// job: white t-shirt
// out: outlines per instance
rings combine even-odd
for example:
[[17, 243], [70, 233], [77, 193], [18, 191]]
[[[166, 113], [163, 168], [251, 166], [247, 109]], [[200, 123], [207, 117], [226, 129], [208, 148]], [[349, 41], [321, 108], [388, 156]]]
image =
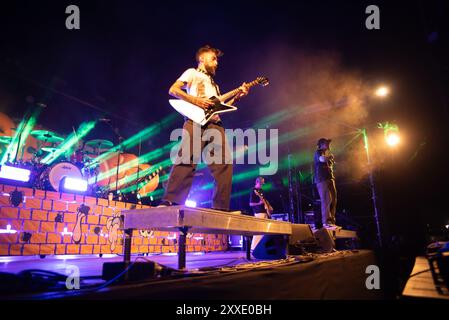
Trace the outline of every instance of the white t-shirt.
[[211, 78], [207, 75], [193, 68], [188, 68], [178, 79], [178, 80], [186, 83], [187, 91], [188, 94], [193, 96], [205, 98], [209, 98], [213, 96], [219, 96], [218, 85], [212, 83]]
[[[220, 94], [218, 85], [213, 83], [211, 78], [205, 73], [201, 72], [194, 68], [189, 68], [176, 80], [186, 83], [186, 90], [188, 94], [197, 97], [205, 98], [218, 97]], [[212, 119], [215, 122], [221, 121], [218, 115], [215, 115]]]

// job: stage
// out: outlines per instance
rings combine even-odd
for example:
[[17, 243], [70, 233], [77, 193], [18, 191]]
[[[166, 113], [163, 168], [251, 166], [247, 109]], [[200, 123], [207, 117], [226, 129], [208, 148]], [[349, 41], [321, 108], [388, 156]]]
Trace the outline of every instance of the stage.
[[[235, 251], [203, 253], [187, 253], [186, 260], [189, 270], [176, 270], [178, 261], [177, 256], [172, 254], [164, 254], [143, 256], [132, 255], [131, 262], [152, 261], [156, 263], [163, 276], [145, 280], [124, 282], [107, 285], [106, 281], [101, 279], [103, 263], [108, 262], [119, 262], [124, 260], [121, 255], [57, 256], [49, 256], [44, 259], [37, 257], [0, 257], [0, 270], [3, 278], [0, 290], [3, 299], [129, 299], [170, 300], [174, 299], [193, 300], [254, 300], [343, 299], [379, 299], [383, 298], [381, 290], [367, 290], [365, 283], [367, 266], [377, 264], [373, 251], [359, 250], [357, 251], [339, 251], [329, 254], [311, 254], [303, 256], [290, 256], [284, 260], [246, 260], [246, 253], [242, 251]], [[66, 290], [64, 280], [74, 267], [78, 268], [81, 279], [80, 290]], [[43, 286], [36, 270], [40, 270], [41, 275], [47, 271], [61, 275], [59, 284], [51, 286], [42, 291]], [[40, 284], [41, 292], [34, 286], [35, 291], [31, 292], [31, 282], [26, 282], [23, 270], [34, 269], [34, 281]], [[9, 284], [9, 293], [6, 289]]]

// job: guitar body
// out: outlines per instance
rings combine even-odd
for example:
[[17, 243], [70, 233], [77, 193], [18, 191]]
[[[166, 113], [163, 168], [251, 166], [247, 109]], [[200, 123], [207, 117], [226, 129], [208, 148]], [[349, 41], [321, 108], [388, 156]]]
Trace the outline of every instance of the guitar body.
[[236, 107], [222, 103], [220, 101], [217, 97], [213, 97], [209, 99], [215, 102], [215, 104], [207, 109], [206, 110], [200, 107], [190, 103], [183, 100], [174, 99], [170, 99], [169, 102], [174, 109], [186, 117], [192, 120], [192, 121], [201, 125], [205, 125], [213, 116], [219, 114], [234, 111], [238, 109]]
[[[172, 107], [177, 111], [194, 122], [204, 126], [214, 115], [216, 115], [237, 110], [238, 109], [234, 106], [223, 103], [221, 101], [228, 101], [233, 97], [240, 92], [239, 87], [221, 96], [220, 95], [220, 99], [214, 96], [215, 97], [208, 98], [213, 101], [214, 105], [206, 109], [204, 109], [198, 106], [183, 100], [175, 99], [170, 99], [169, 102]], [[258, 77], [257, 79], [249, 83], [245, 84], [246, 88], [250, 88], [257, 85], [265, 86], [269, 84], [269, 80], [265, 77]]]
[[266, 199], [263, 194], [260, 193], [256, 190], [254, 190], [254, 191], [258, 197], [259, 196], [262, 201], [264, 205], [264, 207], [266, 211], [268, 218], [271, 219], [271, 213], [273, 212], [273, 208]]

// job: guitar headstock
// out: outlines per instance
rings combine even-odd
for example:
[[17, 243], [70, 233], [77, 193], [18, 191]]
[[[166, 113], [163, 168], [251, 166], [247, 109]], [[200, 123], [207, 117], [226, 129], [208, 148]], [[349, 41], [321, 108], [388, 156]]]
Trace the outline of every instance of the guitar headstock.
[[265, 77], [257, 77], [255, 81], [256, 81], [256, 83], [263, 86], [267, 86], [269, 83], [269, 79]]

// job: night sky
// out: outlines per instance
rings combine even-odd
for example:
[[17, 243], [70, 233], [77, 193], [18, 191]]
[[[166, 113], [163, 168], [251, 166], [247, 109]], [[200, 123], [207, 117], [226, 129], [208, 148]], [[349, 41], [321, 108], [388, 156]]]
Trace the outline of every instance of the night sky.
[[[403, 147], [376, 169], [388, 237], [397, 236], [424, 242], [429, 228], [437, 229], [449, 222], [449, 211], [447, 207], [448, 155], [447, 146], [449, 57], [448, 2], [436, 1], [220, 1], [165, 2], [133, 1], [19, 1], [0, 4], [0, 111], [20, 120], [26, 110], [30, 99], [47, 104], [38, 121], [39, 126], [67, 135], [83, 121], [107, 117], [125, 138], [174, 113], [167, 102], [169, 87], [184, 70], [195, 66], [194, 53], [201, 45], [208, 44], [219, 48], [225, 53], [220, 62], [216, 78], [223, 93], [261, 75], [269, 77], [272, 83], [266, 88], [255, 88], [239, 105], [241, 110], [224, 118], [225, 126], [231, 128], [247, 128], [263, 117], [288, 108], [300, 108], [337, 99], [347, 80], [354, 87], [365, 89], [380, 83], [388, 83], [393, 91], [387, 101], [363, 103], [348, 119], [349, 111], [331, 109], [327, 115], [292, 116], [290, 120], [270, 126], [286, 133], [296, 128], [310, 126], [313, 130], [280, 149], [281, 157], [304, 150], [313, 152], [316, 140], [323, 135], [335, 139], [336, 147], [342, 147], [350, 138], [348, 128], [337, 125], [335, 119], [348, 122], [353, 126], [374, 128], [377, 122], [390, 121], [398, 124], [406, 142]], [[336, 174], [339, 193], [339, 211], [345, 210], [359, 223], [373, 223], [362, 217], [373, 214], [365, 177], [353, 177], [348, 166], [358, 156], [351, 154], [363, 147], [359, 142], [341, 152], [341, 172]], [[181, 126], [183, 120], [180, 115], [172, 125], [150, 141], [144, 141], [142, 148], [147, 152], [167, 144], [170, 130]], [[70, 4], [79, 5], [81, 13], [81, 30], [65, 29], [65, 7]], [[371, 4], [379, 5], [381, 30], [366, 30], [365, 25], [365, 8]], [[88, 138], [116, 139], [111, 130], [103, 123]], [[287, 176], [285, 169], [271, 179], [276, 186], [283, 187], [279, 182]], [[233, 188], [235, 192], [252, 186], [250, 180]], [[304, 172], [309, 171], [310, 163], [299, 163], [298, 168]], [[305, 196], [313, 196], [311, 186], [303, 185]], [[247, 200], [233, 201], [236, 208]], [[284, 203], [276, 198], [278, 205], [282, 207]]]

